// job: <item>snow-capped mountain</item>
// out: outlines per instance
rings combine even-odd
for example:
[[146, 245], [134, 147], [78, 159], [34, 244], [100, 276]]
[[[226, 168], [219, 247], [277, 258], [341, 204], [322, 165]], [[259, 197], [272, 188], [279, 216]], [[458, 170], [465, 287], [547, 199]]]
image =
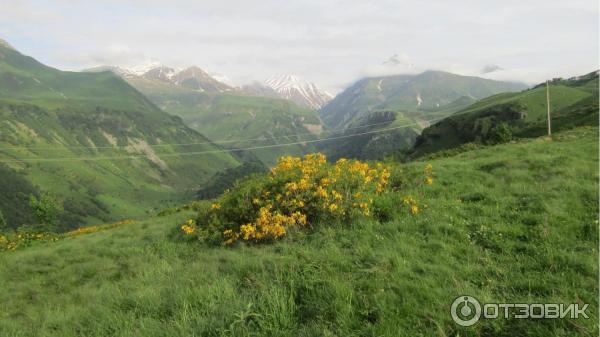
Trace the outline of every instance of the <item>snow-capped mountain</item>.
[[220, 92], [229, 91], [233, 89], [232, 87], [217, 80], [199, 67], [193, 66], [182, 70], [172, 75], [170, 79], [174, 84], [189, 88], [194, 90], [216, 92]]
[[177, 73], [175, 69], [169, 67], [163, 66], [157, 66], [149, 69], [140, 76], [150, 80], [157, 80], [162, 82], [173, 83], [173, 78]]
[[266, 85], [276, 91], [279, 95], [282, 98], [290, 100], [300, 105], [314, 109], [319, 109], [333, 98], [333, 96], [325, 91], [321, 90], [314, 84], [294, 75], [281, 75], [270, 78], [266, 81]]
[[185, 69], [175, 69], [155, 62], [154, 64], [130, 69], [127, 69], [116, 66], [98, 66], [83, 70], [87, 72], [111, 71], [117, 75], [131, 82], [135, 82], [135, 79], [141, 79], [166, 83], [184, 87], [190, 89], [203, 92], [223, 92], [235, 90], [233, 87], [218, 80], [200, 68], [195, 66], [189, 67]]
[[148, 70], [141, 76], [146, 79], [159, 81], [185, 87], [189, 89], [205, 92], [223, 92], [233, 90], [233, 88], [227, 84], [220, 82], [199, 67], [193, 66], [180, 70], [179, 70], [161, 65]]
[[313, 109], [319, 109], [334, 98], [331, 94], [318, 88], [315, 84], [305, 80], [295, 75], [281, 75], [273, 77], [263, 83], [255, 82], [239, 87], [235, 87], [227, 83], [227, 78], [218, 74], [212, 74], [198, 67], [194, 66], [183, 69], [178, 69], [166, 66], [157, 62], [151, 63], [131, 68], [124, 68], [117, 66], [98, 66], [83, 70], [89, 72], [110, 71], [123, 78], [133, 85], [147, 85], [149, 81], [166, 83], [202, 92], [217, 93], [229, 92], [244, 95], [286, 99], [294, 102], [299, 105]]
[[128, 70], [136, 75], [141, 76], [151, 70], [156, 68], [163, 67], [167, 67], [159, 61], [154, 59], [152, 59], [140, 64], [138, 64], [130, 68], [128, 68]]

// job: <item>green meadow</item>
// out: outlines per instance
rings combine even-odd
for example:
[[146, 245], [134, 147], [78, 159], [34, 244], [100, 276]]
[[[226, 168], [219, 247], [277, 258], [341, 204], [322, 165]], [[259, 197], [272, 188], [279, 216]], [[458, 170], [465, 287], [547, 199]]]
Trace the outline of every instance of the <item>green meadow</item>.
[[[240, 244], [230, 247], [182, 241], [178, 233], [182, 223], [198, 215], [190, 210], [163, 217], [151, 217], [132, 225], [0, 253], [0, 336], [103, 336], [531, 336], [594, 336], [598, 331], [598, 127], [582, 127], [558, 133], [551, 139], [540, 137], [491, 146], [477, 146], [467, 152], [464, 148], [406, 164], [387, 163], [408, 174], [421, 171], [427, 163], [434, 167], [433, 185], [402, 188], [379, 196], [375, 202], [388, 210], [388, 216], [358, 219], [347, 223], [318, 223], [304, 231], [298, 231], [272, 244]], [[482, 302], [535, 303], [588, 303], [588, 319], [522, 319], [481, 320], [468, 329], [455, 324], [450, 317], [450, 304], [460, 295], [472, 295]], [[414, 216], [402, 206], [402, 199], [412, 194], [424, 207]]]

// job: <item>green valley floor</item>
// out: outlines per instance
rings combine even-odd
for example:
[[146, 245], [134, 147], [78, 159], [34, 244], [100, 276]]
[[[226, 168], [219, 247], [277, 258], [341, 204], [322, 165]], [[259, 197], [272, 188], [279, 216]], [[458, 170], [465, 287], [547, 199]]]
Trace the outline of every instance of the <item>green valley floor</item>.
[[[581, 128], [557, 134], [553, 140], [541, 138], [477, 149], [404, 165], [409, 169], [420, 169], [429, 162], [435, 170], [434, 184], [422, 190], [392, 192], [386, 200], [400, 208], [404, 196], [411, 194], [429, 206], [414, 216], [402, 211], [388, 221], [369, 220], [345, 225], [320, 225], [304, 235], [297, 235], [271, 245], [220, 247], [177, 241], [173, 234], [181, 223], [195, 214], [188, 212], [147, 219], [140, 223], [0, 254], [0, 336], [120, 336], [547, 336], [596, 336], [598, 328], [598, 128]], [[451, 320], [450, 305], [458, 295], [472, 295], [482, 302], [533, 303], [589, 303], [588, 319], [525, 320], [507, 319], [482, 320], [471, 327], [460, 327]]]

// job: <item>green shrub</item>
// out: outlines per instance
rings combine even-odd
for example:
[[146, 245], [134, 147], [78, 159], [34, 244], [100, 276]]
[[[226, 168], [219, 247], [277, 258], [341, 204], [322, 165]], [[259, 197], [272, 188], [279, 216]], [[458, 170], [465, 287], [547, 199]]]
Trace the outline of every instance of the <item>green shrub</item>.
[[57, 229], [58, 220], [63, 211], [63, 206], [61, 202], [55, 198], [44, 192], [39, 198], [33, 195], [30, 195], [29, 204], [38, 222], [38, 231], [49, 232], [55, 232]]
[[488, 142], [494, 144], [506, 143], [512, 140], [513, 136], [512, 131], [509, 125], [505, 122], [501, 122], [492, 129], [489, 136]]

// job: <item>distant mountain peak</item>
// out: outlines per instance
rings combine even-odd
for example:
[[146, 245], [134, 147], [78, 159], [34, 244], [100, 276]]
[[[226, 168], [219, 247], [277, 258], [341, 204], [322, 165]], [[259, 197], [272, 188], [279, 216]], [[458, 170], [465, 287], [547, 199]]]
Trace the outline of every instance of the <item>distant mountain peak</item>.
[[150, 71], [154, 69], [164, 67], [165, 67], [169, 68], [157, 60], [150, 60], [145, 63], [134, 66], [135, 67], [128, 68], [128, 72], [129, 71], [136, 75], [141, 76]]
[[186, 87], [190, 89], [201, 91], [211, 91], [224, 92], [234, 89], [230, 86], [217, 80], [204, 70], [196, 66], [191, 66], [180, 71], [173, 75], [172, 80], [175, 84]]
[[291, 100], [300, 105], [314, 109], [319, 109], [332, 99], [334, 97], [327, 92], [320, 89], [313, 83], [305, 80], [299, 76], [292, 74], [282, 74], [272, 77], [265, 81], [266, 85], [278, 93], [282, 98]]
[[172, 82], [172, 78], [176, 75], [176, 70], [167, 66], [159, 65], [148, 70], [144, 73], [141, 76], [147, 79], [160, 81], [165, 82]]
[[[126, 79], [142, 78], [148, 80], [161, 82], [176, 85], [190, 89], [203, 92], [222, 92], [234, 90], [233, 87], [217, 79], [212, 75], [197, 66], [191, 66], [184, 69], [178, 69], [167, 66], [157, 62], [152, 62], [148, 64], [128, 69], [117, 66], [96, 66], [82, 71], [91, 72], [110, 71]], [[226, 78], [221, 75], [216, 75], [220, 78]]]

